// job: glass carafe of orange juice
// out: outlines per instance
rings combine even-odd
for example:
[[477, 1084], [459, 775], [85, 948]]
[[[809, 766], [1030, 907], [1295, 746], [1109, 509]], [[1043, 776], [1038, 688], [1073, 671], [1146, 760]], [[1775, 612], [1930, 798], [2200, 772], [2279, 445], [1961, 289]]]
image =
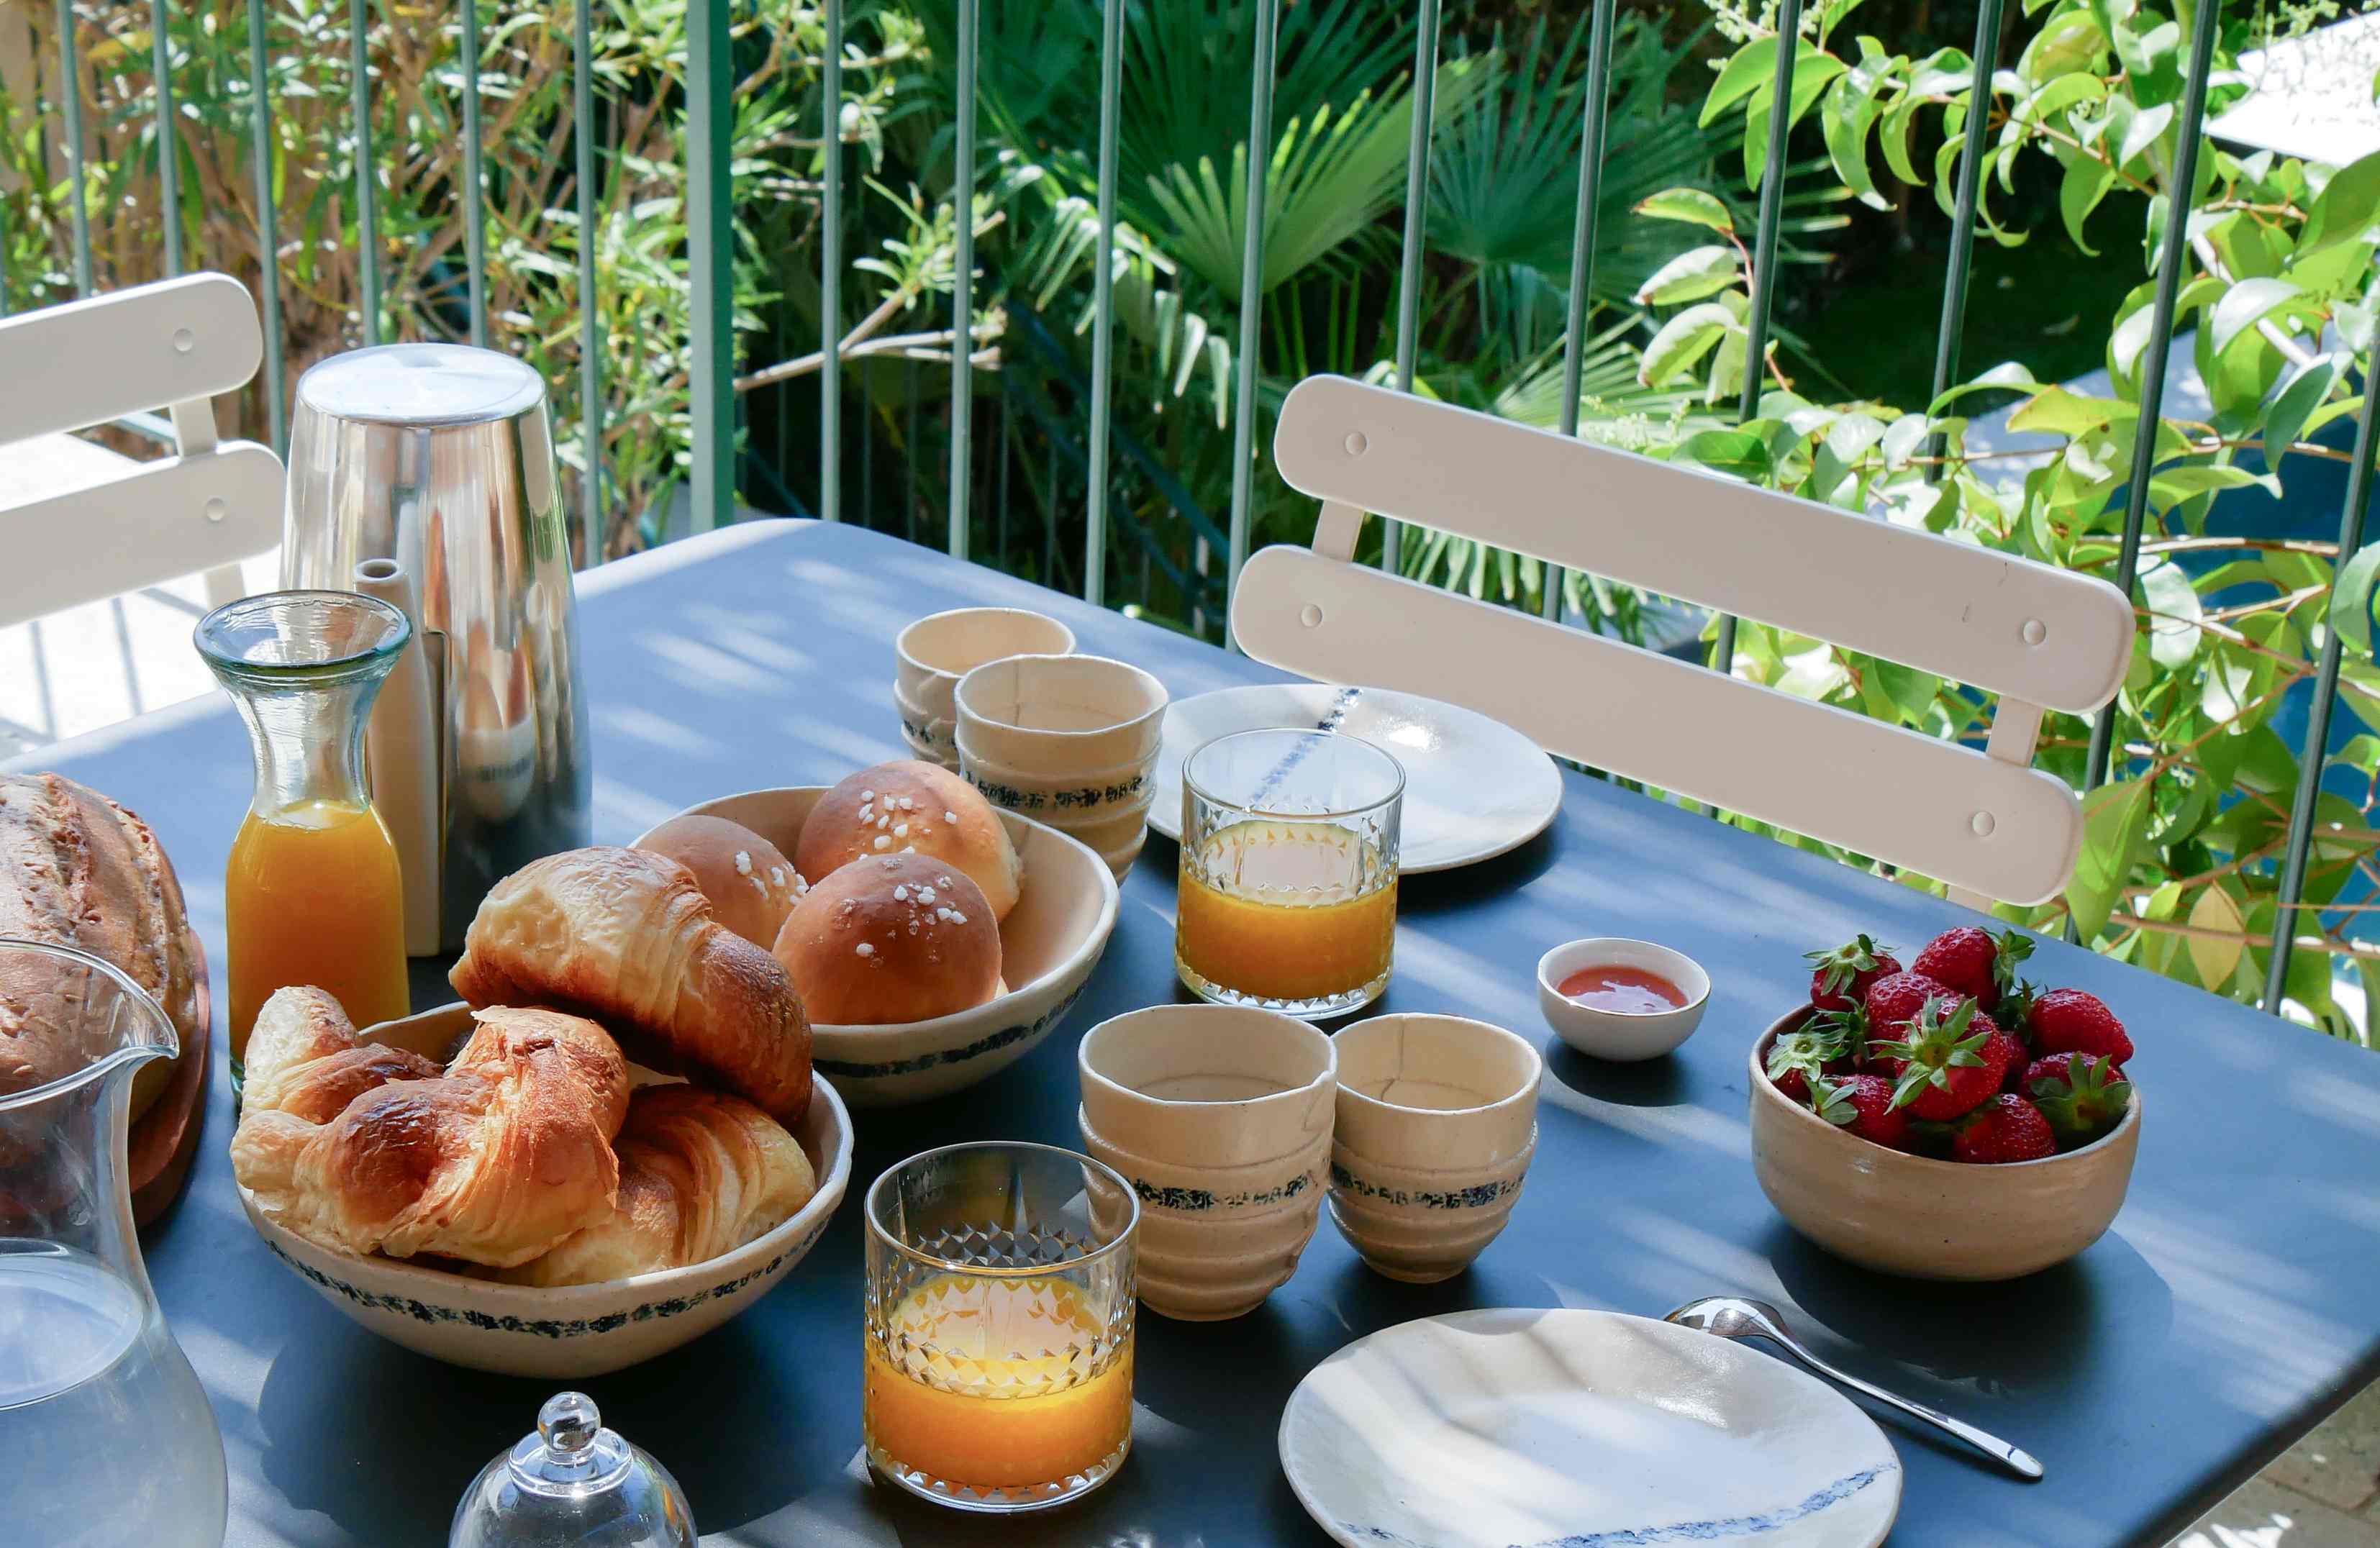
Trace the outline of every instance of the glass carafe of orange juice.
[[252, 737], [256, 778], [250, 807], [232, 848], [225, 880], [233, 1058], [240, 1058], [260, 1008], [275, 990], [293, 985], [313, 985], [336, 997], [358, 1028], [409, 1012], [399, 859], [368, 792], [362, 743], [372, 702], [408, 640], [411, 628], [403, 611], [377, 599], [339, 591], [284, 591], [252, 597], [217, 609], [200, 622], [195, 637], [201, 657], [231, 695]]

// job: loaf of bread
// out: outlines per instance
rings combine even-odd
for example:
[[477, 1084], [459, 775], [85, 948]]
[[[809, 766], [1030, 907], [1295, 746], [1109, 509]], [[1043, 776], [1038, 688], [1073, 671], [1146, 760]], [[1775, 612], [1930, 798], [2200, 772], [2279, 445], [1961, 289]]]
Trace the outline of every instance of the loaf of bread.
[[962, 778], [935, 765], [914, 759], [878, 765], [844, 780], [821, 797], [806, 820], [796, 849], [796, 865], [813, 887], [853, 860], [912, 853], [958, 869], [981, 890], [995, 923], [1004, 920], [1016, 904], [1023, 883], [1023, 864], [996, 810]]
[[662, 824], [635, 846], [675, 860], [692, 872], [718, 923], [764, 949], [769, 949], [807, 884], [793, 864], [774, 844], [737, 823], [709, 816], [682, 816]]
[[455, 992], [475, 1007], [540, 1004], [594, 1016], [622, 1040], [638, 1062], [663, 1071], [697, 1073], [749, 1099], [786, 1125], [797, 1122], [810, 1101], [811, 1034], [794, 986], [772, 955], [718, 925], [692, 873], [671, 858], [639, 850], [596, 847], [565, 852], [535, 862], [497, 884], [486, 896], [466, 935], [466, 950], [449, 976]]
[[[0, 937], [78, 948], [117, 967], [161, 1004], [187, 1051], [197, 1038], [198, 986], [203, 968], [189, 931], [182, 894], [171, 865], [148, 826], [112, 801], [59, 774], [0, 775]], [[75, 1071], [87, 1062], [89, 1047], [72, 1029], [9, 1009], [25, 1001], [11, 994], [0, 968], [0, 1094], [32, 1088]], [[171, 1080], [174, 1063], [158, 1059], [140, 1070], [133, 1082], [131, 1117], [139, 1120]]]
[[818, 1187], [812, 1167], [795, 1138], [759, 1108], [739, 1098], [683, 1084], [647, 1085], [635, 1091], [614, 1148], [621, 1167], [616, 1205], [606, 1217], [582, 1229], [542, 1256], [503, 1275], [509, 1281], [540, 1287], [591, 1283], [701, 1263], [742, 1247], [778, 1226], [809, 1201]]
[[984, 896], [962, 869], [943, 861], [905, 854], [853, 862], [812, 887], [789, 918], [773, 949], [817, 1022], [830, 1026], [914, 1022], [981, 1005], [1000, 992], [1002, 939]]
[[[263, 1212], [295, 1235], [339, 1251], [402, 1257], [428, 1252], [503, 1269], [528, 1263], [613, 1213], [619, 1169], [612, 1144], [629, 1106], [627, 1065], [612, 1038], [591, 1022], [552, 1010], [499, 1009], [478, 1011], [474, 1034], [443, 1073], [411, 1079], [408, 1059], [358, 1062], [353, 1028], [334, 1000], [316, 990], [284, 988], [266, 1002], [249, 1049], [247, 1106], [230, 1148], [236, 1175]], [[327, 1120], [316, 1120], [344, 1086], [355, 1092]]]

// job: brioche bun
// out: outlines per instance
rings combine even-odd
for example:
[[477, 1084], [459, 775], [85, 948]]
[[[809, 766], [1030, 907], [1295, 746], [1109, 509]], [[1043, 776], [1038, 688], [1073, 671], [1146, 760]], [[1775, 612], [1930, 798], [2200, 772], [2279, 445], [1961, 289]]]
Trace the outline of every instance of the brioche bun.
[[691, 872], [719, 924], [765, 949], [771, 947], [806, 887], [794, 865], [772, 843], [737, 823], [710, 816], [680, 816], [659, 826], [636, 847], [674, 859]]
[[772, 947], [814, 1023], [846, 1025], [905, 1023], [953, 1013], [985, 1003], [1000, 991], [1002, 943], [981, 889], [953, 864], [921, 854], [895, 853], [854, 861], [813, 885], [790, 915]]
[[820, 800], [806, 821], [795, 856], [802, 874], [814, 884], [853, 860], [913, 853], [961, 871], [980, 890], [994, 922], [1005, 919], [1017, 901], [1023, 880], [1023, 865], [996, 810], [961, 777], [929, 762], [904, 760], [879, 765], [844, 779]]

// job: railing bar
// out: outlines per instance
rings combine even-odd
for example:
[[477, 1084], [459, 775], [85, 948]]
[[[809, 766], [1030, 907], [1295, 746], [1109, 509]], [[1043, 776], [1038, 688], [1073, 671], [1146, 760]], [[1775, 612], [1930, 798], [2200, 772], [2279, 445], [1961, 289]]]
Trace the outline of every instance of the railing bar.
[[285, 369], [277, 259], [277, 210], [273, 183], [273, 144], [267, 57], [267, 19], [264, 0], [247, 0], [250, 36], [249, 67], [260, 269], [265, 354], [267, 415], [272, 443], [277, 454], [286, 455]]
[[844, 0], [824, 0], [823, 82], [823, 200], [821, 214], [820, 303], [823, 340], [820, 391], [820, 515], [828, 522], [840, 521], [842, 390], [841, 386], [843, 187], [842, 114], [843, 97]]
[[[1791, 114], [1791, 93], [1799, 50], [1802, 0], [1780, 0], [1777, 22], [1777, 59], [1755, 241], [1739, 421], [1755, 418], [1766, 369], [1765, 355], [1776, 285], [1776, 257]], [[1720, 617], [1712, 669], [1730, 674], [1738, 623], [1732, 614]]]
[[585, 466], [581, 491], [584, 556], [589, 566], [601, 562], [605, 550], [604, 418], [601, 351], [605, 335], [600, 319], [597, 273], [599, 166], [594, 124], [590, 0], [576, 0], [574, 21], [574, 127], [578, 225], [578, 301], [581, 321], [581, 415]]
[[1236, 651], [1229, 625], [1230, 606], [1248, 551], [1252, 516], [1256, 409], [1263, 287], [1267, 182], [1271, 146], [1271, 123], [1280, 0], [1257, 0], [1257, 30], [1251, 76], [1252, 102], [1246, 156], [1240, 309], [1236, 345], [1232, 489], [1223, 602], [1227, 647]]
[[969, 485], [972, 448], [972, 368], [974, 305], [974, 259], [973, 204], [975, 189], [976, 106], [980, 0], [960, 0], [958, 12], [956, 131], [953, 152], [954, 264], [948, 553], [962, 562], [969, 557]]
[[62, 61], [61, 103], [65, 122], [71, 200], [70, 205], [74, 248], [74, 271], [79, 296], [90, 296], [94, 289], [91, 234], [89, 219], [82, 106], [77, 47], [77, 23], [72, 0], [57, 0], [56, 7]]
[[997, 559], [994, 567], [1006, 571], [1011, 517], [1011, 441], [1014, 434], [1013, 415], [1009, 403], [1006, 373], [1004, 369], [1000, 378], [1002, 385], [998, 399], [999, 410], [996, 441], [999, 450], [995, 491]]
[[[2190, 221], [2180, 217], [2168, 221], [2155, 293], [2152, 338], [2140, 360], [2140, 407], [2115, 584], [2130, 600], [2136, 575], [2147, 507], [2178, 297], [2186, 263]], [[2185, 217], [2204, 138], [2204, 109], [2219, 5], [2203, 4], [2198, 7], [2180, 120], [2182, 126], [2170, 182], [2170, 207]], [[2095, 717], [2087, 756], [2083, 790], [2086, 794], [2105, 780], [2119, 707], [2113, 700]]]
[[904, 538], [914, 543], [917, 539], [917, 524], [918, 508], [921, 502], [917, 471], [921, 464], [921, 426], [918, 392], [920, 369], [912, 357], [905, 364], [904, 374], [905, 421], [905, 446], [901, 464], [905, 473], [904, 494]]
[[185, 270], [178, 190], [178, 135], [172, 87], [167, 0], [152, 0], [152, 68], [156, 101], [155, 127], [159, 163], [161, 221], [164, 230], [166, 277], [178, 277]]
[[[1566, 308], [1560, 433], [1574, 438], [1578, 432], [1586, 325], [1598, 230], [1600, 186], [1605, 147], [1615, 0], [1596, 0], [1592, 15], [1582, 130], [1579, 183], [1573, 229], [1572, 266]], [[1545, 564], [1540, 614], [1548, 621], [1560, 618], [1562, 609], [1564, 571], [1549, 562]]]
[[1104, 606], [1110, 439], [1111, 419], [1114, 237], [1120, 107], [1123, 0], [1103, 0], [1097, 203], [1098, 229], [1095, 278], [1093, 353], [1088, 458], [1084, 599], [1094, 606]]
[[[1421, 272], [1425, 254], [1429, 164], [1434, 113], [1434, 93], [1442, 0], [1421, 0], [1412, 88], [1413, 117], [1409, 147], [1399, 292], [1395, 367], [1398, 390], [1409, 393], [1414, 390], [1418, 344]], [[1382, 542], [1379, 567], [1391, 574], [1401, 574], [1404, 524], [1384, 516], [1381, 524]]]
[[711, 0], [689, 8], [686, 155], [687, 169], [693, 345], [691, 385], [692, 446], [691, 531], [703, 532], [734, 519], [735, 451], [733, 214], [731, 104], [735, 76], [729, 0]]
[[[2315, 806], [2325, 766], [2343, 645], [2337, 629], [2326, 630], [2301, 756], [2300, 777], [2293, 802], [2287, 846], [2276, 902], [2276, 914], [2263, 1005], [2276, 1016], [2282, 1013], [2283, 997], [2307, 867]], [[2380, 454], [2380, 348], [2376, 347], [2365, 364], [2362, 404], [2342, 513], [2337, 563], [2339, 574], [2362, 545], [2375, 455]]]
[[[1948, 391], [1958, 367], [1972, 268], [1973, 248], [1988, 136], [1984, 132], [1988, 115], [1971, 111], [1961, 158], [1951, 244], [1948, 262], [1929, 404]], [[1971, 101], [1988, 102], [2001, 29], [2004, 0], [1980, 0], [1973, 52]], [[1939, 433], [1930, 437], [1929, 456], [1941, 458], [1948, 440]], [[1928, 466], [1927, 482], [1938, 482], [1947, 470], [1938, 459]]]
[[483, 158], [480, 82], [480, 44], [477, 0], [460, 0], [461, 45], [464, 89], [465, 190], [469, 341], [482, 349], [488, 345]]
[[360, 287], [361, 334], [367, 346], [381, 343], [381, 299], [376, 212], [376, 179], [370, 106], [369, 54], [370, 0], [350, 0], [352, 96], [357, 190], [358, 249]]

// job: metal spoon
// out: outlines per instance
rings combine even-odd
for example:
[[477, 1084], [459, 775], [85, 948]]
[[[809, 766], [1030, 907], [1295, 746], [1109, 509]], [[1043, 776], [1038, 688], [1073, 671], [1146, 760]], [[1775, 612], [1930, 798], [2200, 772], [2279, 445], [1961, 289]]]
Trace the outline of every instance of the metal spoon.
[[1738, 1297], [1711, 1297], [1692, 1301], [1669, 1312], [1664, 1321], [1733, 1339], [1767, 1338], [1815, 1373], [1944, 1430], [1994, 1458], [2025, 1480], [2037, 1481], [2045, 1475], [2041, 1464], [2028, 1453], [1973, 1426], [1884, 1390], [1821, 1361], [1786, 1331], [1778, 1310], [1764, 1302]]

